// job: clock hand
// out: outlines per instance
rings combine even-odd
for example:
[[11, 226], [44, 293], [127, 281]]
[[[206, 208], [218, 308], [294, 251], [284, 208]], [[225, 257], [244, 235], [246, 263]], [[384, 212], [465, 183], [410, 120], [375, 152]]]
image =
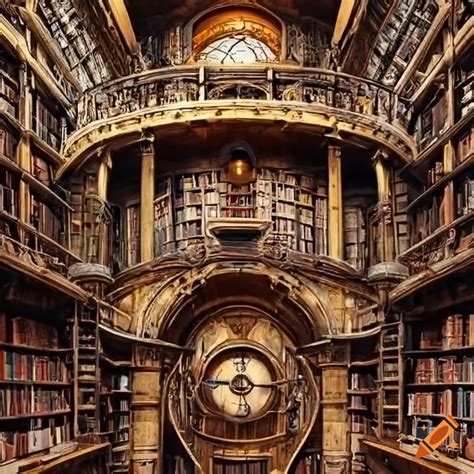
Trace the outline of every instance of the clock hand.
[[212, 389], [216, 389], [218, 386], [227, 385], [227, 386], [230, 385], [230, 381], [221, 380], [211, 379], [204, 379], [203, 378], [202, 383]]
[[245, 395], [240, 395], [239, 398], [239, 405], [236, 414], [237, 417], [246, 417], [250, 414], [251, 408], [246, 399]]

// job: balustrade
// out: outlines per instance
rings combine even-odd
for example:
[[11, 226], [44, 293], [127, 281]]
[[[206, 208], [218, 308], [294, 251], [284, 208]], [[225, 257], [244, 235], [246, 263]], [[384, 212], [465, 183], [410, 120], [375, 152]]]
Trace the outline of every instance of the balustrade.
[[94, 121], [114, 117], [143, 109], [171, 104], [209, 100], [236, 99], [294, 101], [326, 107], [331, 107], [361, 114], [378, 116], [385, 121], [405, 126], [409, 115], [406, 101], [401, 99], [388, 88], [375, 82], [346, 74], [322, 69], [304, 68], [249, 66], [236, 67], [210, 66], [203, 67], [193, 66], [183, 66], [153, 70], [112, 81], [85, 93], [78, 102], [78, 114], [77, 127], [81, 128]]
[[[42, 269], [47, 269], [66, 276], [68, 267], [72, 264], [80, 261], [77, 257], [58, 243], [28, 226], [18, 222], [18, 224], [23, 230], [25, 237], [25, 243], [8, 236], [4, 234], [0, 234], [0, 252], [4, 252], [20, 259], [26, 263]], [[0, 221], [1, 225], [12, 225], [8, 216], [0, 216]]]
[[426, 239], [408, 250], [399, 256], [399, 261], [408, 267], [410, 274], [415, 274], [427, 269], [430, 266], [436, 263], [459, 254], [473, 246], [474, 224], [474, 212], [470, 212], [456, 220], [451, 224], [439, 229]]

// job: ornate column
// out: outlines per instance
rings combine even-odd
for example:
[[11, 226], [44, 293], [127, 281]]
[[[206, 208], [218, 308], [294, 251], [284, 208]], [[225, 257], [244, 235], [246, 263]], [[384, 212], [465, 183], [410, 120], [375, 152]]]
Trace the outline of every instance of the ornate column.
[[341, 149], [339, 146], [329, 145], [328, 150], [328, 233], [329, 255], [334, 258], [342, 260], [344, 257], [343, 232], [343, 212], [342, 189], [341, 162]]
[[132, 458], [133, 464], [132, 474], [157, 474], [161, 472], [162, 456], [162, 444], [161, 435], [162, 431], [161, 402], [162, 355], [156, 347], [141, 345], [134, 346], [134, 363], [132, 387], [133, 393], [131, 407], [132, 412], [131, 423], [133, 450]]
[[153, 259], [154, 253], [154, 197], [155, 191], [154, 186], [155, 182], [154, 163], [155, 158], [154, 145], [154, 136], [148, 133], [143, 139], [140, 145], [141, 157], [141, 188], [140, 211], [140, 243], [141, 261], [145, 262]]
[[388, 165], [388, 155], [383, 151], [379, 149], [373, 158], [373, 163], [375, 170], [377, 180], [378, 194], [378, 201], [375, 215], [372, 224], [373, 237], [372, 244], [375, 248], [374, 256], [371, 263], [375, 264], [383, 262], [392, 262], [394, 259], [394, 237], [391, 200], [390, 183], [390, 168]]
[[332, 346], [317, 355], [318, 366], [322, 371], [322, 394], [321, 398], [323, 431], [323, 457], [322, 474], [350, 474], [350, 456], [347, 433], [348, 429], [347, 413], [348, 367], [348, 346], [343, 344], [339, 346]]

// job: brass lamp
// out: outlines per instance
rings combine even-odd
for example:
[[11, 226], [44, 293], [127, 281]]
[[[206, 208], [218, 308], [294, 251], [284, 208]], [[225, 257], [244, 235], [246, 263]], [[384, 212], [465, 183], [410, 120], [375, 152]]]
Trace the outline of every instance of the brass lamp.
[[231, 149], [230, 156], [230, 160], [227, 165], [227, 178], [229, 182], [236, 184], [245, 184], [255, 180], [255, 172], [253, 163], [248, 151], [243, 147], [236, 147]]

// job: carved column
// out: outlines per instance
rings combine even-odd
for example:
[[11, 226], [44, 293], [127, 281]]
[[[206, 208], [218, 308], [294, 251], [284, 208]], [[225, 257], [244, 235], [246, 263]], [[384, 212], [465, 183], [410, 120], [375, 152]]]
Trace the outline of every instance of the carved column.
[[133, 447], [133, 474], [158, 474], [161, 470], [162, 457], [161, 434], [162, 430], [161, 409], [161, 384], [162, 362], [161, 355], [157, 348], [137, 344], [134, 349], [134, 368], [132, 386], [133, 393], [131, 407], [132, 411], [131, 424]]
[[[455, 219], [455, 208], [454, 197], [455, 193], [454, 188], [454, 184], [451, 179], [446, 185], [444, 189], [443, 209], [444, 217], [444, 224], [447, 224], [451, 222]], [[444, 153], [443, 162], [444, 174], [450, 173], [454, 168], [456, 166], [455, 161], [455, 152], [453, 142], [449, 141], [444, 147]]]
[[347, 432], [348, 428], [347, 414], [348, 366], [348, 348], [345, 344], [339, 347], [335, 346], [318, 355], [318, 365], [322, 371], [322, 396], [323, 448], [323, 459], [322, 474], [349, 474], [349, 463], [350, 457]]
[[377, 246], [378, 250], [376, 259], [379, 261], [371, 261], [372, 264], [383, 262], [390, 262], [394, 260], [394, 237], [392, 211], [390, 185], [390, 169], [388, 161], [388, 155], [384, 152], [380, 150], [374, 155], [373, 162], [377, 180], [378, 193], [377, 214], [373, 222], [373, 232], [375, 236], [372, 243]]
[[155, 183], [154, 162], [155, 158], [154, 145], [154, 135], [147, 135], [140, 144], [141, 158], [141, 188], [140, 211], [140, 240], [141, 262], [150, 261], [154, 255], [154, 196], [155, 192], [154, 188]]
[[330, 145], [328, 149], [328, 230], [329, 256], [342, 260], [344, 256], [343, 247], [343, 213], [342, 190], [341, 159], [341, 147]]

